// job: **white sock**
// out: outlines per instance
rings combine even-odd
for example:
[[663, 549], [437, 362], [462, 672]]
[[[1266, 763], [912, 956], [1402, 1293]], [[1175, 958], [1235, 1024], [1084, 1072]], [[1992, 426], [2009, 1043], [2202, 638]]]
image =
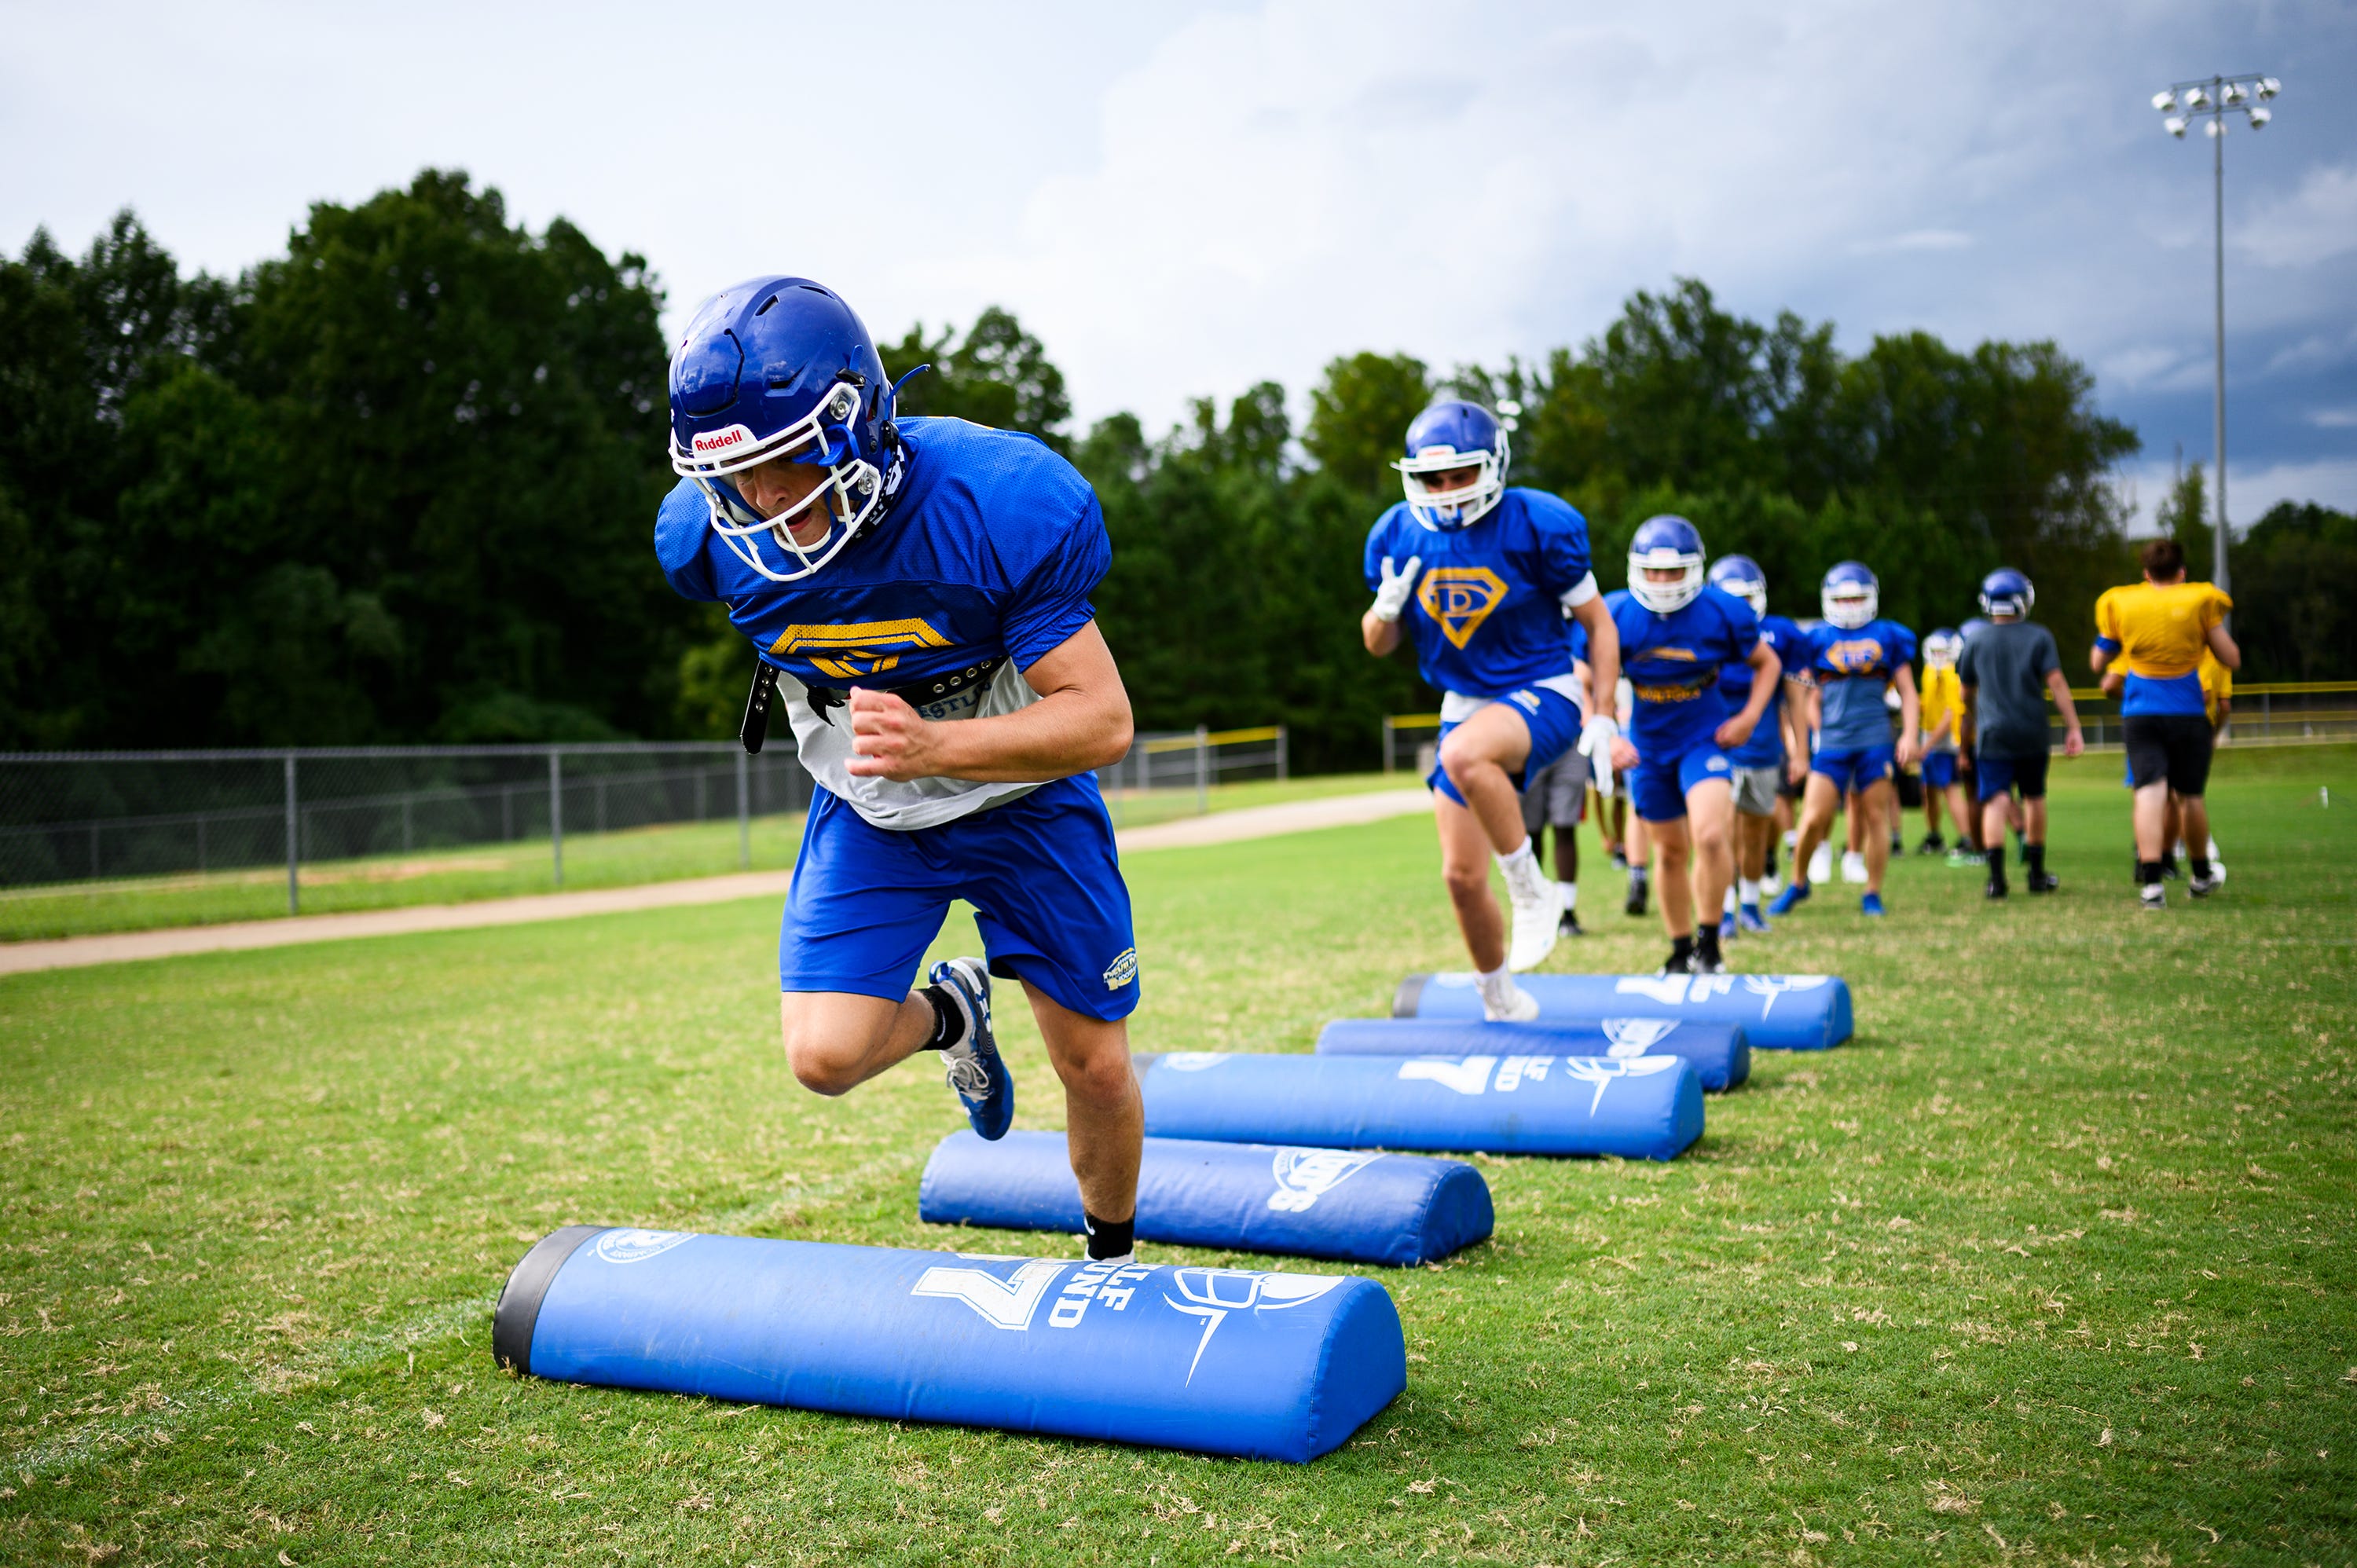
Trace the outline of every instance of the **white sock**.
[[2222, 858], [2218, 843], [2214, 837], [2210, 837], [2207, 842], [2206, 857], [2213, 862]]
[[1736, 889], [1730, 886], [1724, 895], [1722, 913], [1726, 915], [1735, 914], [1737, 908], [1737, 896]]
[[1738, 878], [1738, 900], [1740, 904], [1756, 905], [1759, 901], [1760, 894], [1760, 883], [1759, 879], [1748, 878]]
[[1566, 881], [1559, 881], [1557, 885], [1561, 896], [1562, 907], [1567, 912], [1575, 909], [1577, 896], [1577, 883]]
[[1512, 992], [1513, 985], [1511, 969], [1501, 966], [1496, 971], [1477, 973], [1477, 987], [1484, 1001], [1493, 1006], [1500, 1005]]
[[1493, 857], [1501, 871], [1512, 876], [1523, 866], [1532, 862], [1534, 857], [1532, 842], [1527, 835], [1515, 850], [1502, 854], [1493, 854]]

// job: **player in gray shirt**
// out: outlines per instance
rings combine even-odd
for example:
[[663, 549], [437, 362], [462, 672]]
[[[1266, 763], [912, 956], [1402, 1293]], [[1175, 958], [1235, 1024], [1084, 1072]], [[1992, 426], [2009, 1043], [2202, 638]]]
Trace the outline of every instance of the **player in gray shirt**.
[[2028, 890], [2036, 895], [2052, 892], [2060, 881], [2045, 869], [2046, 787], [2050, 742], [2046, 700], [2050, 692], [2066, 724], [2065, 755], [2076, 757], [2083, 749], [2083, 736], [2050, 631], [2026, 619], [2035, 591], [2026, 575], [2002, 567], [1984, 579], [1979, 602], [1993, 623], [1966, 642], [1956, 664], [1966, 713], [1976, 739], [1974, 764], [1988, 871], [1986, 897], [2001, 900], [2007, 893], [2005, 873], [2005, 800], [2009, 790], [2018, 789], [2022, 801], [2022, 853]]

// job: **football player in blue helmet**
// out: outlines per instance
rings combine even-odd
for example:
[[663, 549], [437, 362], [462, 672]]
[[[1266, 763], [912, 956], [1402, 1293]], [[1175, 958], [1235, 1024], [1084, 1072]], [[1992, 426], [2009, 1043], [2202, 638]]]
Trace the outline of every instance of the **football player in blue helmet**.
[[[1856, 796], [1867, 881], [1860, 913], [1876, 918], [1885, 913], [1881, 892], [1898, 808], [1892, 780], [1897, 768], [1913, 765], [1920, 753], [1920, 703], [1911, 668], [1917, 643], [1912, 630], [1878, 614], [1878, 581], [1870, 570], [1857, 562], [1842, 562], [1826, 573], [1820, 588], [1824, 623], [1811, 629], [1802, 656], [1813, 687], [1812, 723], [1819, 736], [1806, 787], [1793, 880], [1771, 905], [1770, 914], [1784, 915], [1811, 897], [1810, 861], [1817, 845], [1824, 841], [1843, 796]], [[1884, 693], [1894, 687], [1900, 697], [1900, 729], [1894, 744]]]
[[[1777, 657], [1780, 670], [1766, 708], [1748, 739], [1728, 752], [1737, 884], [1727, 893], [1719, 933], [1723, 940], [1740, 932], [1762, 933], [1769, 929], [1760, 907], [1761, 888], [1776, 832], [1775, 813], [1781, 789], [1789, 775], [1795, 782], [1803, 776], [1808, 751], [1805, 733], [1795, 733], [1807, 693], [1794, 675], [1803, 633], [1795, 622], [1767, 612], [1767, 579], [1757, 563], [1746, 555], [1725, 555], [1710, 564], [1708, 583], [1748, 604], [1759, 620], [1761, 640]], [[1748, 665], [1721, 666], [1721, 702], [1738, 711], [1748, 699], [1752, 674]]]
[[[1718, 911], [1734, 876], [1730, 752], [1749, 743], [1775, 693], [1781, 670], [1776, 655], [1761, 637], [1758, 618], [1748, 600], [1706, 584], [1703, 540], [1692, 521], [1665, 514], [1641, 523], [1629, 547], [1628, 588], [1609, 597], [1633, 694], [1629, 738], [1639, 757], [1630, 778], [1631, 800], [1659, 860], [1654, 881], [1672, 949], [1662, 973], [1724, 974]], [[1739, 706], [1726, 700], [1721, 682], [1735, 668], [1744, 669], [1746, 691]]]
[[[1444, 693], [1437, 766], [1430, 776], [1446, 885], [1473, 961], [1487, 1017], [1524, 1021], [1536, 1015], [1538, 1004], [1512, 977], [1544, 961], [1560, 935], [1562, 897], [1535, 858], [1518, 795], [1527, 779], [1576, 745], [1600, 771], [1628, 749], [1611, 715], [1620, 646], [1594, 579], [1586, 520], [1557, 496], [1506, 484], [1512, 408], [1497, 413], [1461, 399], [1437, 402], [1411, 423], [1399, 463], [1405, 498], [1379, 517], [1366, 539], [1363, 578], [1374, 597], [1361, 624], [1368, 652], [1385, 658], [1405, 641], [1414, 648], [1422, 679]], [[1489, 886], [1491, 858], [1504, 873], [1512, 915], [1511, 944]], [[1587, 630], [1587, 680], [1577, 670], [1566, 617]]]
[[[782, 1037], [795, 1076], [815, 1092], [838, 1095], [923, 1050], [938, 1050], [977, 1133], [996, 1140], [1011, 1122], [1014, 1085], [994, 1041], [992, 980], [1020, 981], [1065, 1091], [1071, 1153], [1095, 1259], [1130, 1257], [1143, 1121], [1125, 1024], [1140, 993], [1130, 902], [1092, 770], [1122, 758], [1132, 741], [1131, 707], [1088, 597], [1111, 561], [1099, 500], [1073, 467], [1035, 438], [951, 419], [896, 418], [892, 388], [866, 327], [838, 295], [804, 278], [765, 275], [721, 291], [694, 311], [670, 361], [671, 459], [682, 480], [659, 509], [653, 542], [665, 577], [685, 598], [724, 604], [758, 658], [743, 741], [758, 751], [780, 693], [802, 762], [816, 782], [779, 942]], [[953, 898], [974, 906], [985, 955], [946, 960], [912, 983]]]
[[1984, 577], [1979, 595], [1979, 604], [1985, 615], [1995, 620], [2007, 618], [2017, 619], [2026, 618], [2034, 604], [2034, 586], [2023, 573], [2008, 567], [2002, 567]]

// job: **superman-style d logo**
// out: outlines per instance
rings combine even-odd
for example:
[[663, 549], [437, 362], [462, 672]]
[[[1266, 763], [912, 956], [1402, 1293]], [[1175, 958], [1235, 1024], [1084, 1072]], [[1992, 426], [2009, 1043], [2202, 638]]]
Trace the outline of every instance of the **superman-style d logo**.
[[1486, 618], [1508, 595], [1507, 584], [1488, 567], [1437, 567], [1426, 573], [1417, 589], [1418, 602], [1456, 648], [1463, 649]]

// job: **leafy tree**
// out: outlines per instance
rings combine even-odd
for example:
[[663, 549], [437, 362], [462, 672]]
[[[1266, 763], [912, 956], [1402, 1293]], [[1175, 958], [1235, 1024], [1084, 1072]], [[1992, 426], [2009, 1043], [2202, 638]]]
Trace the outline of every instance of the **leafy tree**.
[[1310, 392], [1311, 415], [1302, 444], [1318, 465], [1344, 488], [1366, 496], [1394, 496], [1398, 486], [1390, 466], [1400, 458], [1406, 427], [1431, 401], [1435, 389], [1424, 363], [1405, 354], [1383, 355], [1363, 352], [1329, 362], [1321, 384]]
[[990, 427], [1025, 431], [1038, 436], [1060, 452], [1069, 449], [1064, 429], [1071, 412], [1061, 372], [1048, 358], [1041, 342], [1023, 328], [1013, 314], [995, 306], [985, 308], [962, 339], [946, 327], [938, 338], [927, 338], [922, 323], [912, 326], [899, 343], [880, 346], [884, 364], [896, 379], [930, 362], [931, 371], [909, 381], [900, 393], [898, 411], [905, 415], [952, 415]]
[[2313, 503], [2286, 502], [2274, 507], [2231, 549], [2230, 568], [2234, 603], [2233, 631], [2246, 660], [2240, 677], [2244, 681], [2313, 681], [2348, 678], [2357, 668], [2357, 611], [2350, 604], [2345, 585], [2357, 578], [2357, 517]]

